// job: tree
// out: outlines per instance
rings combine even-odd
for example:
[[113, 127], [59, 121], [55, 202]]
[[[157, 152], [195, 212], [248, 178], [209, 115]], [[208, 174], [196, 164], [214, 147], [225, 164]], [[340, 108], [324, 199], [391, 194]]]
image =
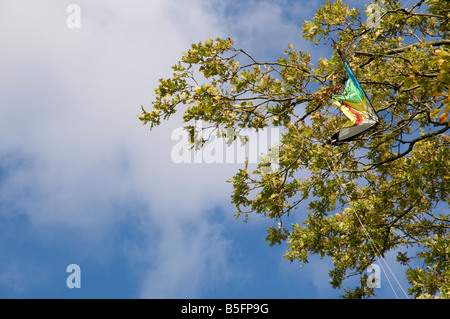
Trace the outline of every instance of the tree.
[[[313, 19], [303, 24], [303, 37], [317, 45], [329, 45], [335, 41], [330, 59], [320, 58], [317, 67], [312, 66], [309, 53], [295, 50], [291, 44], [275, 62], [258, 61], [248, 52], [234, 47], [231, 39], [207, 40], [193, 45], [173, 68], [173, 77], [161, 79], [151, 111], [142, 110], [139, 119], [152, 128], [167, 119], [183, 105], [185, 126], [193, 137], [194, 129], [190, 122], [200, 120], [211, 124], [218, 133], [225, 136], [227, 129], [253, 128], [257, 130], [276, 125], [283, 129], [277, 170], [262, 174], [262, 165], [252, 173], [245, 164], [229, 182], [233, 184], [232, 202], [237, 207], [236, 217], [260, 214], [275, 221], [276, 226], [268, 228], [267, 242], [271, 245], [287, 243], [285, 259], [305, 263], [312, 254], [331, 258], [334, 267], [329, 273], [331, 286], [342, 289], [345, 278], [357, 276], [359, 284], [345, 291], [345, 298], [364, 298], [376, 294], [367, 281], [367, 267], [391, 251], [395, 252], [399, 263], [408, 266], [406, 275], [410, 284], [409, 293], [416, 297], [450, 297], [450, 238], [449, 234], [450, 178], [449, 123], [450, 103], [450, 43], [449, 36], [450, 2], [442, 0], [422, 0], [403, 8], [398, 0], [378, 0], [367, 7], [367, 14], [376, 18], [369, 23], [357, 8], [350, 8], [340, 0], [327, 2], [317, 10]], [[380, 119], [379, 125], [350, 142], [335, 146], [328, 145], [326, 141], [346, 120], [331, 102], [333, 95], [342, 93], [344, 66], [336, 51], [342, 51], [368, 95]], [[286, 225], [281, 222], [292, 214], [305, 214], [303, 224]], [[307, 206], [307, 212], [297, 209], [301, 203]]]

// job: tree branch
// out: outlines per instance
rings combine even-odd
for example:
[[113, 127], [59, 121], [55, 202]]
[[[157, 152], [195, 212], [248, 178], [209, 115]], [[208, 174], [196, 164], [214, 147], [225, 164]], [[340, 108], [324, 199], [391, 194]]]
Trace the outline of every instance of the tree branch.
[[415, 43], [401, 47], [398, 48], [385, 51], [384, 54], [372, 53], [360, 51], [355, 51], [355, 54], [360, 55], [372, 57], [379, 56], [384, 56], [402, 52], [408, 49], [419, 46], [423, 46], [425, 44], [435, 46], [446, 45], [450, 45], [450, 40], [445, 39], [441, 39], [441, 40], [432, 41], [424, 43]]
[[395, 156], [383, 161], [369, 164], [369, 166], [376, 166], [394, 161], [402, 157], [403, 157], [412, 151], [415, 144], [420, 141], [443, 133], [450, 129], [450, 126], [447, 126], [442, 129], [431, 133], [426, 134], [420, 137], [405, 143], [409, 143], [408, 149], [401, 153]]

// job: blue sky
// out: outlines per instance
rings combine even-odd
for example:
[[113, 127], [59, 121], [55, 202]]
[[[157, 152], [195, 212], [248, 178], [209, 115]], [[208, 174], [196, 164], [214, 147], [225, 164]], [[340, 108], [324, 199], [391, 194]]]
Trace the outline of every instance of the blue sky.
[[[235, 45], [244, 48], [261, 59], [272, 60], [283, 54], [283, 48], [292, 43], [298, 49], [314, 52], [316, 58], [330, 51], [326, 48], [315, 48], [301, 39], [301, 22], [312, 17], [321, 1], [201, 1], [162, 0], [142, 1], [50, 1], [1, 0], [0, 8], [0, 154], [0, 298], [335, 298], [344, 292], [331, 289], [328, 280], [329, 261], [315, 258], [301, 268], [284, 260], [285, 246], [270, 247], [264, 242], [269, 221], [254, 216], [246, 223], [233, 217], [235, 210], [230, 203], [231, 185], [224, 182], [234, 175], [240, 164], [175, 164], [171, 159], [171, 132], [181, 124], [179, 116], [150, 132], [137, 120], [141, 105], [149, 106], [158, 79], [170, 75], [170, 68], [193, 42], [221, 36], [235, 38]], [[81, 269], [81, 289], [68, 289], [66, 267], [77, 263]], [[68, 7], [73, 2], [81, 8], [81, 28], [67, 28]], [[382, 275], [383, 287], [378, 291], [381, 297], [392, 298], [393, 294]], [[400, 279], [403, 270], [394, 265], [393, 270]]]

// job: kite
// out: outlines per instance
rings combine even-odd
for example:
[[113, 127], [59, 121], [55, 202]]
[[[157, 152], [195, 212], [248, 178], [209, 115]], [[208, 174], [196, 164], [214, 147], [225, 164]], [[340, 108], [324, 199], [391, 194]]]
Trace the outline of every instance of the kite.
[[342, 54], [339, 50], [337, 50], [344, 64], [348, 78], [346, 82], [345, 89], [341, 95], [333, 95], [333, 104], [339, 108], [349, 120], [343, 126], [339, 131], [334, 134], [328, 142], [328, 144], [337, 145], [350, 141], [375, 126], [379, 123], [379, 119], [368, 98]]

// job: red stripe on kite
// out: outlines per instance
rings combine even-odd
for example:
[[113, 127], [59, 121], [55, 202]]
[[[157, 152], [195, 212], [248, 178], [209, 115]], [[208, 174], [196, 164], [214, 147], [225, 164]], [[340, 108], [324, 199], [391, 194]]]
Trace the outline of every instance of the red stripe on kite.
[[348, 108], [352, 114], [354, 114], [356, 117], [355, 125], [357, 125], [362, 122], [363, 122], [363, 119], [360, 114], [349, 106], [344, 102], [344, 106]]

